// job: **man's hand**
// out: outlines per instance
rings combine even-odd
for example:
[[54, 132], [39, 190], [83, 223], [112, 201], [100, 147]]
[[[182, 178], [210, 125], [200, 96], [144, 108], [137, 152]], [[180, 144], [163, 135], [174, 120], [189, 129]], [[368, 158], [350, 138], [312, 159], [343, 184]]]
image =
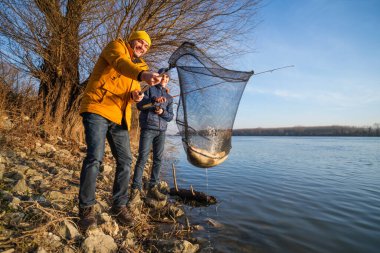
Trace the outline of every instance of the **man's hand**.
[[160, 107], [156, 107], [155, 112], [156, 114], [160, 115], [164, 112], [162, 108]]
[[155, 102], [159, 103], [163, 103], [166, 102], [166, 98], [164, 97], [157, 97], [159, 98], [155, 98]]
[[139, 90], [135, 90], [133, 91], [132, 92], [132, 98], [136, 103], [141, 101], [143, 99], [144, 95], [143, 92], [141, 95]]
[[160, 83], [162, 78], [158, 73], [147, 71], [143, 71], [141, 74], [141, 80], [146, 82], [148, 85], [153, 86]]

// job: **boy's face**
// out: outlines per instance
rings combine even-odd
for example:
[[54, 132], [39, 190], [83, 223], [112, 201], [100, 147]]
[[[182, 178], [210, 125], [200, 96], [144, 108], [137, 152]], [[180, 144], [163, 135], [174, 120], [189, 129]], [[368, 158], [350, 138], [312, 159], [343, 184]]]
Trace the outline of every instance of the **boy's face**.
[[169, 76], [165, 74], [164, 74], [161, 81], [161, 86], [165, 88], [167, 85], [169, 81]]
[[134, 53], [134, 56], [138, 58], [142, 56], [147, 52], [149, 48], [149, 44], [145, 41], [141, 39], [138, 39], [130, 41], [130, 45]]

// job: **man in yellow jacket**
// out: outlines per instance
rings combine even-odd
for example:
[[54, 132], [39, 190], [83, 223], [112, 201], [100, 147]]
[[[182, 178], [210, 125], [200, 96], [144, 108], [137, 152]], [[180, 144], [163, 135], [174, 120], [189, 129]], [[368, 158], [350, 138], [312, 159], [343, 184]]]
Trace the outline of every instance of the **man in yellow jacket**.
[[87, 155], [83, 162], [80, 178], [79, 205], [80, 227], [85, 230], [96, 223], [94, 208], [95, 202], [96, 179], [99, 173], [99, 168], [103, 160], [106, 138], [117, 164], [113, 187], [113, 204], [111, 211], [116, 217], [118, 221], [124, 225], [132, 225], [133, 221], [126, 206], [128, 199], [128, 185], [130, 177], [130, 169], [132, 158], [130, 147], [129, 132], [131, 125], [131, 103], [141, 101], [144, 95], [140, 93], [140, 86], [139, 81], [144, 81], [151, 86], [160, 83], [161, 79], [158, 73], [148, 71], [148, 67], [141, 57], [146, 53], [151, 45], [151, 39], [145, 31], [137, 31], [131, 33], [127, 43], [120, 39], [112, 41], [103, 49], [91, 75], [81, 103], [80, 112], [83, 119], [87, 149]]

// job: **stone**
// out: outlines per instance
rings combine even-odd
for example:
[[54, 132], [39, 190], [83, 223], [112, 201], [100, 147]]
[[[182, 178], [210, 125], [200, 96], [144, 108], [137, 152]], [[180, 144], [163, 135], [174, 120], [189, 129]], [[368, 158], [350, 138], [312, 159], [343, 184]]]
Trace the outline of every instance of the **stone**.
[[72, 156], [71, 152], [65, 149], [60, 149], [60, 150], [56, 152], [56, 154], [59, 158], [63, 159], [64, 158], [70, 158]]
[[192, 243], [196, 243], [198, 244], [205, 245], [209, 243], [209, 240], [207, 238], [199, 237], [195, 237], [197, 238], [192, 238]]
[[210, 225], [216, 228], [222, 228], [223, 226], [224, 225], [219, 222], [213, 219], [209, 218], [205, 219], [205, 221]]
[[63, 250], [63, 253], [75, 253], [78, 252], [69, 246], [65, 246]]
[[204, 231], [205, 229], [202, 225], [196, 224], [198, 225], [194, 225], [192, 226], [193, 230], [198, 231]]
[[30, 169], [30, 167], [25, 165], [17, 164], [14, 169], [16, 171], [19, 173], [24, 174]]
[[135, 237], [134, 233], [133, 233], [129, 231], [125, 233], [124, 240], [122, 244], [122, 247], [127, 249], [131, 249], [131, 248], [133, 249], [136, 245]]
[[27, 154], [26, 153], [22, 151], [19, 151], [15, 153], [21, 158], [26, 158], [27, 156]]
[[48, 242], [49, 248], [57, 248], [62, 246], [61, 239], [60, 237], [50, 232], [44, 232], [43, 235], [46, 242]]
[[46, 143], [43, 145], [42, 144], [42, 148], [43, 148], [48, 152], [55, 152], [57, 151], [55, 147], [53, 145]]
[[16, 251], [12, 248], [13, 249], [9, 249], [7, 250], [1, 252], [3, 253], [12, 253]]
[[42, 181], [43, 179], [43, 177], [39, 175], [35, 176], [33, 176], [29, 178], [29, 180], [31, 183], [35, 183], [37, 181]]
[[198, 251], [199, 249], [199, 245], [197, 244], [193, 244], [188, 241], [184, 240], [158, 240], [157, 242], [157, 246], [162, 252], [181, 253], [194, 253]]
[[68, 240], [73, 240], [77, 241], [81, 239], [82, 237], [81, 235], [73, 223], [68, 220], [64, 220], [64, 221], [60, 226], [58, 230], [58, 234], [62, 237], [61, 238]]
[[183, 216], [185, 213], [182, 209], [174, 205], [170, 205], [168, 209], [168, 211], [169, 215], [170, 215], [175, 218]]
[[39, 176], [42, 174], [40, 173], [34, 169], [33, 168], [29, 168], [23, 173], [27, 176]]
[[17, 182], [12, 189], [12, 192], [15, 192], [21, 194], [27, 194], [31, 192], [32, 192], [30, 188], [28, 186], [25, 180], [26, 179], [21, 179], [17, 181]]
[[25, 178], [23, 174], [14, 170], [6, 172], [4, 174], [5, 178], [6, 177], [17, 181]]
[[119, 232], [119, 227], [116, 221], [112, 220], [107, 222], [106, 222], [100, 225], [100, 227], [105, 234], [112, 236], [116, 236]]
[[66, 201], [69, 197], [68, 198], [67, 194], [64, 194], [58, 191], [51, 191], [44, 194], [50, 201], [55, 202], [59, 202]]
[[6, 150], [5, 152], [5, 156], [8, 164], [10, 161], [10, 159], [15, 158], [17, 156], [15, 151], [11, 150]]
[[2, 190], [0, 190], [0, 198], [1, 202], [5, 201], [7, 202], [11, 202], [13, 200], [13, 196], [10, 192]]
[[37, 250], [34, 252], [39, 253], [47, 253], [47, 252], [43, 247], [39, 246]]
[[12, 185], [16, 184], [17, 180], [11, 179], [12, 178], [3, 177], [2, 182], [6, 184], [11, 184]]
[[12, 201], [8, 204], [8, 208], [9, 207], [12, 209], [17, 209], [19, 205], [21, 202], [21, 200], [19, 198], [15, 197], [13, 197]]
[[37, 154], [42, 155], [46, 154], [47, 152], [44, 148], [40, 147], [37, 146], [34, 150]]
[[1, 127], [5, 130], [10, 130], [14, 127], [14, 123], [7, 117], [4, 118], [3, 116], [2, 124], [0, 126]]
[[95, 229], [93, 230], [88, 231], [88, 236], [83, 242], [81, 246], [81, 249], [86, 253], [116, 253], [118, 249], [117, 245], [112, 237], [103, 233], [100, 229]]
[[60, 172], [59, 171], [56, 167], [48, 165], [50, 166], [47, 168], [47, 169], [50, 174], [56, 175]]
[[5, 172], [5, 165], [1, 163], [0, 164], [0, 180], [3, 179], [3, 176]]
[[15, 212], [13, 213], [9, 213], [5, 215], [4, 220], [7, 221], [8, 225], [12, 227], [18, 227], [19, 225], [23, 220], [25, 216], [25, 214], [21, 212]]
[[47, 203], [48, 202], [46, 198], [45, 197], [41, 195], [38, 195], [33, 197], [34, 201], [37, 201], [39, 203]]

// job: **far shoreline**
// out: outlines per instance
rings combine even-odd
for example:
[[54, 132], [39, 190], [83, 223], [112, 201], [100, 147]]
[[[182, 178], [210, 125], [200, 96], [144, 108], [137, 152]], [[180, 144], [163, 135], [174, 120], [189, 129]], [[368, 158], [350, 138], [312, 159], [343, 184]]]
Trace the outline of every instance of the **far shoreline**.
[[305, 127], [301, 126], [289, 127], [267, 128], [255, 128], [233, 129], [232, 134], [234, 136], [289, 136], [330, 137], [380, 137], [380, 124], [374, 124], [374, 126], [366, 127], [342, 126], [317, 126]]
[[[232, 129], [232, 136], [277, 136], [310, 137], [380, 137], [380, 125], [378, 122], [372, 126], [365, 127], [347, 126], [340, 126], [336, 125], [328, 126], [301, 126], [287, 127], [265, 128], [260, 127], [254, 128]], [[180, 136], [179, 132], [175, 133], [167, 133], [168, 136]]]

